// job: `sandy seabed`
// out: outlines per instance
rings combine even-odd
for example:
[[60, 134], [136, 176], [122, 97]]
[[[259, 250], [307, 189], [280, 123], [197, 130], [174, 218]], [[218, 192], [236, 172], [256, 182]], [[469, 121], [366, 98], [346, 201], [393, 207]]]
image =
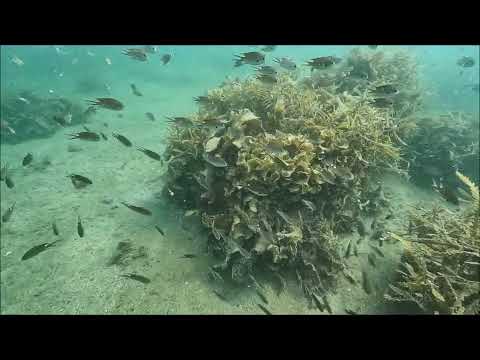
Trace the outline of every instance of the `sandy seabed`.
[[[182, 212], [174, 209], [161, 197], [163, 166], [136, 150], [135, 145], [163, 153], [167, 127], [161, 114], [179, 114], [178, 108], [190, 111], [186, 106], [167, 99], [157, 99], [161, 112], [138, 99], [136, 105], [127, 107], [120, 119], [115, 112], [101, 110], [86, 125], [94, 131], [105, 132], [109, 141], [91, 142], [69, 140], [65, 134], [82, 131], [82, 126], [60, 129], [52, 138], [35, 140], [15, 145], [1, 145], [2, 163], [8, 162], [16, 186], [10, 190], [1, 182], [1, 214], [15, 201], [15, 210], [9, 222], [1, 225], [1, 314], [263, 314], [257, 305], [261, 301], [252, 289], [226, 288], [227, 302], [216, 296], [206, 275], [207, 267], [219, 261], [206, 253], [206, 239], [196, 227], [185, 225]], [[377, 267], [373, 268], [367, 261], [368, 239], [359, 244], [359, 257], [351, 256], [346, 262], [359, 285], [352, 285], [340, 274], [337, 289], [328, 296], [333, 314], [345, 314], [346, 308], [361, 314], [377, 314], [395, 312], [394, 308], [383, 301], [383, 293], [394, 276], [402, 251], [401, 244], [384, 244], [385, 258], [377, 258]], [[389, 223], [389, 229], [395, 229], [402, 223], [409, 204], [444, 202], [434, 192], [420, 189], [397, 175], [385, 175], [385, 190], [395, 216]], [[328, 314], [310, 306], [294, 281], [290, 281], [286, 291], [277, 296], [271, 284], [263, 282], [269, 310], [275, 314]], [[130, 241], [134, 246], [146, 248], [146, 255], [130, 261], [125, 267], [107, 264], [120, 241]], [[56, 240], [51, 228], [52, 220], [57, 223], [61, 239], [56, 246], [26, 261], [21, 261], [22, 255], [33, 246]], [[93, 184], [83, 189], [75, 189], [66, 175], [76, 173], [92, 178]], [[120, 200], [151, 209], [154, 216], [148, 217], [135, 213], [121, 205]], [[368, 296], [361, 287], [361, 270], [368, 271], [375, 290]], [[137, 273], [152, 279], [148, 285], [119, 276], [126, 273]], [[135, 147], [127, 148], [112, 137], [111, 132], [118, 132], [131, 140]], [[28, 152], [34, 153], [34, 163], [24, 169], [20, 162]], [[80, 239], [76, 230], [78, 214], [85, 228], [85, 236]], [[36, 166], [47, 155], [52, 164], [41, 170]], [[81, 147], [79, 152], [67, 152], [69, 143]], [[145, 114], [149, 110], [157, 116], [156, 122], [149, 121]], [[350, 238], [358, 239], [357, 233], [339, 239], [346, 245]], [[179, 258], [186, 253], [198, 254], [193, 260]], [[155, 228], [156, 224], [165, 231], [164, 237]], [[194, 94], [181, 94], [183, 99]]]

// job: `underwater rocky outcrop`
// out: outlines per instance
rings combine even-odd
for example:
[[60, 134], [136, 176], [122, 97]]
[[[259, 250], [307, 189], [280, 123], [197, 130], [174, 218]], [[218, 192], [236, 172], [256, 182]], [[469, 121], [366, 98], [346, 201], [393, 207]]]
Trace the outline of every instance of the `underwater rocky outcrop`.
[[84, 122], [91, 113], [84, 111], [81, 106], [65, 98], [55, 97], [44, 98], [37, 95], [30, 91], [25, 90], [20, 92], [2, 94], [2, 100], [0, 105], [1, 123], [1, 129], [0, 133], [1, 141], [5, 143], [17, 143], [35, 138], [52, 136], [60, 127], [58, 120], [68, 126]]

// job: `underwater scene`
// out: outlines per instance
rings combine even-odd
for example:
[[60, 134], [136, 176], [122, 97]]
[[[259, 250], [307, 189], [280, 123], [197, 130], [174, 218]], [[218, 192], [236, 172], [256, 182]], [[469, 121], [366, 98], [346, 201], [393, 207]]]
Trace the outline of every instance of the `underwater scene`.
[[67, 45], [5, 46], [0, 47], [1, 123], [0, 314], [230, 314], [245, 315], [478, 314], [480, 310], [479, 83], [479, 46], [411, 46], [175, 45]]

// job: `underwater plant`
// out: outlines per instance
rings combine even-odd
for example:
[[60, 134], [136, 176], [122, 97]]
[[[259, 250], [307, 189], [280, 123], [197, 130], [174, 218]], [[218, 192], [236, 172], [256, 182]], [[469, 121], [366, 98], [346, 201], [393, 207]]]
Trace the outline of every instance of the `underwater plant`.
[[386, 300], [397, 302], [404, 302], [416, 304], [420, 310], [427, 313], [444, 314], [478, 314], [480, 307], [480, 200], [478, 187], [469, 179], [457, 171], [456, 176], [468, 188], [471, 195], [471, 203], [458, 214], [443, 207], [436, 206], [431, 209], [419, 208], [410, 214], [409, 223], [405, 227], [405, 234], [388, 233], [391, 239], [403, 242], [405, 246], [405, 250], [402, 261], [402, 268], [398, 270], [398, 277], [385, 295]]

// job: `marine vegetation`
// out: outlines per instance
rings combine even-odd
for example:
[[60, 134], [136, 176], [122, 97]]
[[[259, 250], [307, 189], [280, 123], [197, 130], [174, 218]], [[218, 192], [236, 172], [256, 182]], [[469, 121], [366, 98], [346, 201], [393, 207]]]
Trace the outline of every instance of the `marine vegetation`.
[[[355, 96], [345, 90], [305, 86], [305, 81], [294, 74], [281, 72], [274, 83], [265, 83], [253, 78], [225, 82], [221, 87], [210, 90], [202, 99], [198, 112], [189, 117], [190, 122], [172, 123], [164, 157], [168, 166], [163, 194], [185, 209], [188, 214], [198, 214], [202, 224], [209, 230], [208, 246], [212, 253], [222, 258], [222, 262], [212, 268], [214, 278], [232, 281], [237, 284], [248, 284], [257, 271], [270, 272], [283, 284], [288, 273], [294, 273], [308, 298], [314, 294], [323, 295], [328, 287], [334, 286], [337, 272], [344, 269], [338, 236], [342, 233], [355, 231], [357, 222], [364, 214], [373, 214], [388, 206], [380, 184], [373, 180], [374, 176], [385, 169], [396, 171], [403, 163], [397, 138], [395, 113], [374, 106], [362, 96]], [[390, 71], [402, 58], [395, 58], [383, 66], [381, 60], [368, 67], [379, 79], [401, 73]], [[407, 76], [401, 81], [410, 81]], [[359, 71], [354, 62], [353, 69]]]
[[405, 246], [405, 250], [402, 261], [402, 268], [398, 270], [398, 278], [390, 287], [390, 291], [384, 296], [387, 300], [398, 302], [406, 302], [416, 304], [420, 310], [427, 313], [444, 314], [478, 314], [480, 309], [480, 200], [478, 187], [469, 179], [458, 171], [456, 175], [464, 186], [468, 189], [471, 195], [471, 203], [459, 213], [451, 211], [444, 207], [436, 206], [431, 209], [419, 208], [412, 212], [404, 234], [388, 233], [392, 239], [402, 241]]

